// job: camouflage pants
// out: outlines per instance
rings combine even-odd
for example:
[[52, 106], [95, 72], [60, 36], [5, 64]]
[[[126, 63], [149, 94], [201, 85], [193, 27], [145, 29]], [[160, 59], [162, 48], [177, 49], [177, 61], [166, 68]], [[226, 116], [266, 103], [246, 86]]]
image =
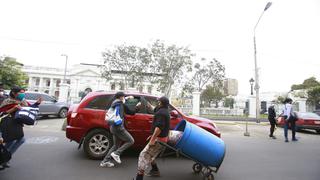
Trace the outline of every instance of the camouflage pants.
[[138, 171], [141, 173], [145, 172], [145, 171], [149, 166], [156, 158], [165, 148], [165, 147], [156, 142], [157, 143], [153, 146], [149, 146], [149, 144], [143, 149], [139, 156], [138, 165]]

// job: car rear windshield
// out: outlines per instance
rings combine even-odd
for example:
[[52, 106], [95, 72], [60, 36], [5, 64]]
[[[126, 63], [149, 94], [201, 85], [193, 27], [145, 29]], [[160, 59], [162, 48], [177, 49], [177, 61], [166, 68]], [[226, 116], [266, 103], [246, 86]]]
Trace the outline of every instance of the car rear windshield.
[[101, 95], [103, 96], [98, 96], [94, 98], [94, 99], [90, 101], [86, 107], [86, 108], [93, 109], [97, 109], [104, 110], [109, 109], [112, 101], [113, 96], [109, 95]]

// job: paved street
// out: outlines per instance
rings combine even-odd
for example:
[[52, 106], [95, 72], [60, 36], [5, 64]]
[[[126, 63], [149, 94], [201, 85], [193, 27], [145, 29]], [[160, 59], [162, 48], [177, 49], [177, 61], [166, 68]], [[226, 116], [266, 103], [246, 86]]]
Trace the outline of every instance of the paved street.
[[[243, 136], [245, 126], [241, 123], [224, 122], [220, 121], [218, 125], [222, 133], [222, 137], [227, 146], [227, 153], [224, 161], [219, 171], [215, 176], [215, 180], [267, 180], [271, 179], [292, 180], [319, 180], [320, 172], [320, 135], [310, 132], [299, 132], [297, 135], [300, 141], [296, 142], [284, 143], [284, 138], [282, 137], [283, 129], [279, 128], [276, 132], [278, 139], [272, 140], [267, 137], [269, 126], [264, 125], [264, 123], [257, 125], [253, 123], [249, 125], [250, 138]], [[123, 163], [116, 168], [99, 168], [99, 161], [90, 160], [86, 158], [82, 150], [77, 150], [77, 144], [66, 139], [63, 131], [61, 131], [62, 119], [47, 119], [41, 121], [34, 127], [26, 127], [25, 130], [27, 141], [17, 152], [11, 162], [11, 168], [5, 170], [0, 172], [0, 180], [7, 180], [27, 179], [38, 180], [55, 180], [59, 179], [78, 180], [86, 180], [90, 179], [101, 180], [111, 179], [122, 180], [132, 179], [135, 173], [137, 158], [137, 152], [126, 153], [122, 158]], [[163, 160], [158, 161], [163, 176], [159, 178], [144, 178], [146, 179], [171, 180], [175, 179], [188, 180], [199, 180], [203, 177], [192, 173], [192, 168], [193, 162], [187, 159], [170, 157]]]

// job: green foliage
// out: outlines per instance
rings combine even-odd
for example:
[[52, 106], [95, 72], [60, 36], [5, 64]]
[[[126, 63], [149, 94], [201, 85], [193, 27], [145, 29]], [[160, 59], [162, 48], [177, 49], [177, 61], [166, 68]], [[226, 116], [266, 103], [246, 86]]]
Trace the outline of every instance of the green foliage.
[[318, 86], [320, 86], [320, 84], [316, 79], [315, 77], [310, 77], [312, 78], [309, 78], [305, 80], [304, 81], [302, 84], [295, 84], [291, 86], [291, 90], [295, 90], [308, 89]]
[[207, 64], [205, 63], [206, 59], [204, 58], [200, 59], [203, 61], [200, 63], [204, 65], [202, 67], [199, 63], [195, 64], [194, 69], [195, 67], [196, 71], [192, 79], [192, 81], [195, 85], [195, 89], [199, 91], [202, 91], [203, 87], [209, 83], [214, 83], [220, 85], [218, 86], [222, 86], [222, 83], [225, 77], [225, 67], [217, 60], [215, 58]]
[[210, 106], [211, 103], [214, 103], [218, 108], [218, 104], [225, 96], [218, 87], [211, 85], [207, 85], [205, 90], [201, 93], [201, 101], [205, 102], [206, 106]]
[[25, 86], [25, 80], [27, 79], [27, 75], [23, 72], [22, 73], [21, 69], [23, 65], [21, 63], [17, 62], [15, 58], [9, 57], [5, 57], [1, 59], [0, 60], [0, 81], [4, 84], [4, 88], [6, 89], [10, 89], [13, 85], [17, 85], [23, 87]]
[[191, 53], [191, 51], [186, 47], [179, 47], [175, 45], [166, 45], [158, 39], [152, 44], [151, 48], [152, 58], [156, 65], [156, 67], [162, 75], [162, 78], [158, 82], [160, 90], [168, 96], [171, 91], [172, 87], [175, 83], [179, 83], [183, 77], [184, 73], [192, 71], [192, 62], [191, 58], [195, 55]]
[[284, 101], [286, 97], [280, 96], [279, 95], [275, 101], [276, 104], [282, 104]]
[[312, 88], [307, 91], [308, 97], [307, 101], [311, 104], [317, 106], [315, 105], [319, 105], [320, 101], [320, 86], [315, 86], [317, 87]]
[[228, 107], [232, 109], [233, 109], [233, 108], [235, 101], [233, 98], [225, 98], [224, 103], [224, 107]]

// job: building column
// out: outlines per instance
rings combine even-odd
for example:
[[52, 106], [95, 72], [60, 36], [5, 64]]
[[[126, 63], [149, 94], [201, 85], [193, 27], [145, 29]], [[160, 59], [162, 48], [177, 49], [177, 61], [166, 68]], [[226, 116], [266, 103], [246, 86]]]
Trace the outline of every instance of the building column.
[[59, 98], [59, 102], [68, 102], [69, 100], [69, 95], [70, 85], [66, 83], [61, 83], [60, 85]]
[[43, 93], [43, 82], [44, 78], [43, 77], [39, 77], [40, 79], [39, 83], [39, 87], [38, 91], [42, 93]]
[[33, 77], [29, 76], [28, 87], [28, 91], [33, 91]]
[[194, 92], [192, 93], [193, 97], [192, 103], [193, 109], [192, 111], [193, 115], [199, 116], [200, 114], [200, 94], [202, 93], [198, 92]]
[[50, 82], [49, 95], [53, 96], [54, 94], [54, 79], [52, 78], [50, 78]]

